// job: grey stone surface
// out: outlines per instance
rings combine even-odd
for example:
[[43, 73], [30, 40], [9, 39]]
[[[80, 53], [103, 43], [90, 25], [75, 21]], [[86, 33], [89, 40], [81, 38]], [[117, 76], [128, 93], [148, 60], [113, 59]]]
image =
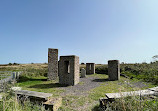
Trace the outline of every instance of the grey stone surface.
[[108, 63], [108, 72], [109, 80], [119, 80], [120, 78], [120, 67], [119, 60], [109, 60]]
[[95, 74], [95, 63], [86, 63], [86, 74]]
[[34, 97], [43, 99], [48, 100], [48, 98], [52, 96], [52, 94], [48, 93], [38, 92], [34, 91], [22, 90], [17, 90], [15, 93], [18, 95], [22, 95], [30, 97]]
[[60, 56], [59, 67], [59, 82], [60, 84], [71, 85], [75, 85], [79, 83], [79, 57], [74, 55], [69, 55], [71, 56]]
[[99, 107], [100, 105], [100, 109], [101, 108], [105, 110], [106, 107], [109, 102], [110, 101], [115, 99], [122, 98], [130, 96], [137, 96], [141, 97], [144, 96], [149, 97], [149, 99], [153, 98], [151, 99], [156, 99], [158, 94], [158, 92], [155, 90], [158, 89], [158, 87], [153, 87], [155, 88], [150, 88], [145, 90], [141, 90], [135, 91], [126, 92], [112, 93], [106, 93], [105, 95], [106, 97], [105, 98], [101, 98], [99, 99], [100, 103]]
[[58, 76], [58, 49], [54, 49], [50, 48], [48, 50], [48, 80], [55, 80]]
[[158, 94], [158, 93], [147, 89], [148, 90], [143, 90], [135, 91], [127, 92], [113, 93], [107, 93], [105, 94], [108, 99], [116, 98], [120, 98], [130, 96], [138, 96], [142, 95], [140, 96], [150, 95], [154, 95]]
[[81, 70], [81, 78], [87, 77], [86, 76], [86, 71], [83, 67]]
[[158, 93], [158, 85], [157, 87], [149, 88], [149, 90], [153, 91], [157, 91]]
[[18, 91], [23, 89], [20, 87], [11, 87], [12, 92], [13, 91]]

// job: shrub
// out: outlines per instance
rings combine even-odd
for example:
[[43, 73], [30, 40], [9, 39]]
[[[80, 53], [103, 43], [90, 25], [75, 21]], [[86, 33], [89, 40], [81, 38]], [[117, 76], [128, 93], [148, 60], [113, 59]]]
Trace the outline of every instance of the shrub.
[[10, 65], [12, 65], [12, 63], [7, 64]]
[[99, 74], [108, 74], [108, 70], [107, 66], [98, 66], [100, 67], [96, 67], [95, 72]]

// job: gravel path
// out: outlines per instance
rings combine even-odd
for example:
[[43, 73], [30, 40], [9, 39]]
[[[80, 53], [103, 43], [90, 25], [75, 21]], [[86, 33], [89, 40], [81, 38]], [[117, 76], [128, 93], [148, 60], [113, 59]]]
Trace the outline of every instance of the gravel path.
[[61, 87], [58, 89], [62, 89], [66, 91], [61, 94], [62, 96], [69, 95], [80, 95], [78, 96], [82, 95], [86, 95], [88, 91], [99, 86], [100, 86], [101, 82], [95, 82], [96, 79], [100, 79], [98, 78], [93, 77], [90, 77], [86, 78], [80, 78], [80, 83], [74, 86], [65, 87]]
[[148, 87], [147, 82], [146, 84], [143, 82], [140, 81], [133, 83], [134, 86], [140, 88]]
[[[94, 77], [88, 77], [86, 78], [80, 78], [80, 83], [74, 86], [64, 87], [59, 87], [59, 89], [65, 90], [62, 94], [61, 92], [61, 96], [70, 95], [78, 95], [78, 96], [82, 95], [86, 95], [89, 93], [86, 93], [92, 89], [96, 88], [96, 87], [100, 86], [101, 83], [107, 80], [103, 79], [101, 79]], [[136, 82], [128, 84], [132, 86], [130, 87], [136, 87], [140, 88], [148, 86], [142, 82]], [[120, 83], [119, 85], [121, 85]]]

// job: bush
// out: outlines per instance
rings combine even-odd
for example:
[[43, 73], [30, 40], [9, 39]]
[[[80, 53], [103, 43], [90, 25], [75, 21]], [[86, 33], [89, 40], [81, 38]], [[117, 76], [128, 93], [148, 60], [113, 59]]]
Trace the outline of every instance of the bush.
[[12, 65], [12, 63], [7, 64], [10, 65]]
[[17, 63], [13, 63], [13, 65], [20, 65]]
[[99, 74], [108, 74], [108, 67], [106, 66], [98, 66], [100, 67], [96, 67], [95, 72]]
[[146, 82], [152, 82], [154, 84], [158, 84], [158, 63], [156, 62], [153, 63], [153, 62], [149, 64], [143, 64], [145, 63], [141, 64], [121, 64], [121, 68], [122, 72], [121, 73], [126, 75], [130, 77], [134, 77], [135, 78], [140, 79]]
[[46, 76], [48, 72], [48, 69], [46, 68], [37, 69], [33, 68], [28, 68], [23, 71], [23, 76], [34, 77], [42, 76]]

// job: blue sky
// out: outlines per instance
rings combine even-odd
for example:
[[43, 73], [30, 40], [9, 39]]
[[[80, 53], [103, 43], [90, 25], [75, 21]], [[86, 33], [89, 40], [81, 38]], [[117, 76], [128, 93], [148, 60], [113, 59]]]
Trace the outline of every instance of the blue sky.
[[93, 62], [97, 63], [106, 64], [108, 60], [117, 59], [121, 62], [131, 63], [142, 62], [148, 62], [152, 61], [152, 56], [158, 55], [158, 0], [0, 0], [0, 5], [0, 64], [13, 63], [13, 62], [20, 63], [43, 63], [48, 61], [48, 48], [59, 48], [59, 55], [76, 55], [80, 57], [80, 62]]

